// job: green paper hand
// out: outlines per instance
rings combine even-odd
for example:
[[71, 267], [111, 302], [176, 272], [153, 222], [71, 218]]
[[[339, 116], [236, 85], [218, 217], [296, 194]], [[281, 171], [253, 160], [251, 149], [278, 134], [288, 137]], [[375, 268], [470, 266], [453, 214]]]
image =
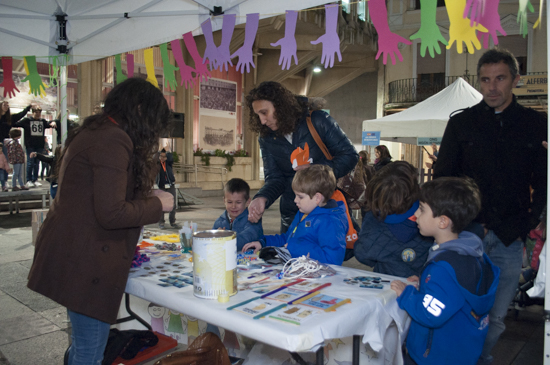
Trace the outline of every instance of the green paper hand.
[[447, 40], [443, 37], [436, 23], [436, 18], [437, 0], [421, 0], [421, 25], [419, 31], [409, 37], [412, 40], [419, 38], [421, 39], [421, 57], [425, 57], [426, 49], [428, 49], [431, 57], [434, 58], [434, 48], [438, 55], [442, 53], [438, 41], [445, 45], [448, 44]]
[[534, 12], [534, 8], [532, 4], [531, 4], [529, 0], [519, 0], [519, 5], [517, 17], [517, 22], [520, 23], [520, 27], [522, 34], [524, 38], [528, 34], [527, 15], [527, 10], [531, 11], [529, 12]]
[[167, 46], [168, 46], [168, 43], [164, 43], [159, 46], [161, 52], [161, 56], [163, 63], [163, 67], [165, 82], [165, 87], [169, 88], [171, 91], [175, 91], [177, 83], [175, 76], [175, 71], [179, 71], [179, 68], [171, 64], [169, 58]]
[[463, 52], [462, 42], [464, 42], [470, 54], [474, 54], [474, 46], [477, 50], [481, 49], [481, 44], [476, 34], [476, 30], [484, 33], [488, 32], [487, 28], [479, 24], [472, 26], [470, 24], [470, 19], [466, 18], [463, 18], [463, 12], [466, 5], [466, 0], [445, 0], [448, 15], [450, 22], [449, 34], [450, 38], [446, 49], [451, 49], [455, 41], [457, 42], [456, 47], [459, 54]]
[[116, 67], [117, 71], [116, 78], [117, 84], [119, 84], [123, 82], [127, 79], [127, 76], [123, 74], [122, 70], [121, 61], [121, 54], [117, 54], [115, 57]]
[[43, 81], [37, 70], [36, 57], [34, 56], [28, 56], [24, 57], [27, 67], [28, 71], [28, 75], [21, 81], [23, 82], [28, 81], [30, 87], [29, 94], [31, 93], [35, 96], [40, 96], [42, 97], [46, 95], [45, 89], [49, 87], [43, 82]]

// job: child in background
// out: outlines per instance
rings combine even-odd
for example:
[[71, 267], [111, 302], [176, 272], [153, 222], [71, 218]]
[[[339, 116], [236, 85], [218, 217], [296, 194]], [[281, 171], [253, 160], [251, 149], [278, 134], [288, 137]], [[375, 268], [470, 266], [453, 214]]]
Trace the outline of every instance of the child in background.
[[36, 158], [44, 164], [45, 163], [49, 165], [49, 167], [47, 170], [47, 175], [46, 179], [50, 184], [50, 194], [52, 199], [54, 199], [56, 195], [58, 186], [57, 181], [57, 177], [56, 164], [61, 154], [61, 150], [62, 146], [58, 145], [55, 150], [54, 155], [42, 154], [35, 152], [31, 152], [29, 156], [32, 158]]
[[368, 183], [366, 191], [366, 201], [369, 208], [364, 217], [359, 237], [354, 247], [355, 258], [362, 263], [371, 267], [376, 272], [403, 277], [407, 277], [419, 274], [427, 259], [429, 250], [433, 241], [424, 237], [419, 232], [414, 214], [419, 205], [419, 188], [416, 170], [412, 165], [404, 161], [396, 161], [389, 164], [378, 172]]
[[248, 205], [250, 202], [250, 188], [247, 182], [238, 178], [233, 178], [226, 183], [224, 187], [224, 202], [226, 210], [214, 223], [213, 229], [226, 229], [231, 230], [237, 233], [237, 250], [241, 251], [244, 245], [250, 242], [258, 240], [263, 237], [263, 231], [261, 218], [257, 223], [252, 223], [248, 221]]
[[[6, 139], [5, 143], [7, 147], [8, 155], [8, 162], [13, 165], [12, 187], [12, 191], [28, 190], [23, 181], [23, 167], [25, 163], [25, 155], [22, 147], [19, 142], [19, 140], [21, 137], [21, 130], [17, 128], [12, 128], [9, 132], [11, 139]], [[17, 181], [19, 181], [20, 187], [17, 187]]]
[[322, 263], [341, 265], [344, 259], [346, 247], [346, 234], [348, 230], [348, 222], [344, 203], [333, 201], [331, 197], [336, 187], [336, 180], [332, 169], [327, 165], [314, 164], [305, 169], [297, 171], [292, 182], [292, 188], [296, 195], [295, 202], [299, 210], [287, 232], [283, 234], [264, 236], [262, 240], [249, 243], [243, 247], [243, 252], [253, 247], [257, 252], [261, 247], [271, 246], [278, 247], [285, 246], [293, 258], [305, 255]]
[[0, 190], [4, 192], [8, 191], [7, 185], [6, 184], [8, 179], [8, 175], [11, 171], [11, 169], [8, 163], [7, 159], [2, 150], [3, 149], [3, 145], [4, 144], [0, 143], [0, 183], [1, 185]]
[[424, 236], [434, 236], [435, 244], [431, 249], [420, 280], [415, 276], [407, 279], [421, 283], [419, 288], [400, 281], [392, 281], [391, 288], [396, 292], [399, 306], [411, 316], [412, 320], [406, 344], [405, 364], [476, 364], [481, 353], [487, 333], [489, 322], [488, 314], [493, 305], [498, 284], [499, 268], [493, 265], [487, 255], [483, 251], [483, 243], [477, 235], [462, 230], [477, 216], [481, 207], [480, 191], [474, 181], [470, 179], [449, 177], [437, 179], [426, 183], [422, 186], [419, 208], [415, 214], [420, 231]]

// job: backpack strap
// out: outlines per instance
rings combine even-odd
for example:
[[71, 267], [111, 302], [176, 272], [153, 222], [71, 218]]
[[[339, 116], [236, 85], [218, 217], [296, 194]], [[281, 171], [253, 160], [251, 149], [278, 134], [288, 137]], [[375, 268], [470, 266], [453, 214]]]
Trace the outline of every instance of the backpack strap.
[[333, 157], [328, 149], [320, 137], [313, 124], [311, 120], [311, 111], [309, 115], [307, 118], [307, 125], [310, 132], [310, 133], [321, 150], [325, 156], [328, 160], [332, 160], [334, 158]]

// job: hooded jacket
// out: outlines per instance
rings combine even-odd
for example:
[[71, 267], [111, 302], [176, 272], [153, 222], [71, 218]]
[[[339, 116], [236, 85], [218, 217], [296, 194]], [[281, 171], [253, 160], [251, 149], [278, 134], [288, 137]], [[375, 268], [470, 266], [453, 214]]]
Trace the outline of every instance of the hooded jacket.
[[317, 207], [302, 220], [304, 213], [298, 212], [288, 230], [285, 234], [265, 236], [262, 243], [264, 247], [271, 246], [280, 247], [288, 243], [287, 248], [293, 258], [299, 257], [304, 255], [319, 261], [320, 263], [342, 265], [346, 249], [346, 234], [348, 230], [348, 223], [345, 206], [343, 202], [337, 202], [331, 198], [324, 207]]
[[489, 321], [488, 314], [493, 305], [500, 271], [483, 252], [482, 242], [474, 233], [462, 232], [456, 240], [449, 241], [441, 245], [435, 245], [431, 248], [426, 266], [422, 273], [419, 291], [413, 286], [407, 286], [401, 295], [397, 299], [399, 306], [411, 316], [412, 322], [407, 338], [407, 349], [412, 359], [419, 364], [475, 364], [480, 356], [487, 333]]
[[428, 252], [433, 243], [433, 239], [429, 239], [420, 235], [415, 219], [412, 220], [419, 204], [417, 200], [408, 211], [402, 214], [388, 215], [384, 221], [380, 221], [370, 212], [366, 212], [358, 239], [354, 247], [354, 253], [357, 260], [364, 264], [372, 267], [375, 272], [402, 277], [407, 277], [420, 274], [428, 256]]
[[263, 237], [262, 219], [261, 219], [256, 223], [252, 223], [248, 221], [248, 208], [247, 208], [231, 223], [228, 215], [227, 210], [215, 221], [213, 228], [214, 229], [224, 228], [228, 230], [231, 230], [237, 233], [237, 251], [241, 251], [243, 246], [249, 242], [258, 241]]
[[[467, 176], [473, 178], [481, 191], [482, 201], [482, 209], [475, 221], [484, 224], [487, 229], [493, 230], [504, 245], [508, 246], [518, 238], [524, 239], [529, 231], [539, 223], [538, 219], [547, 201], [547, 151], [541, 144], [547, 137], [547, 120], [542, 114], [518, 104], [515, 95], [512, 102], [502, 113], [495, 114], [494, 108], [489, 107], [484, 101], [451, 117], [444, 133], [438, 158], [434, 168], [434, 178], [445, 176]], [[531, 187], [533, 191], [531, 200]]]
[[292, 144], [285, 137], [271, 131], [267, 136], [259, 138], [264, 167], [265, 183], [254, 198], [263, 197], [267, 199], [266, 209], [281, 197], [280, 206], [281, 218], [285, 226], [289, 226], [298, 210], [294, 202], [295, 196], [291, 186], [295, 174], [290, 158], [293, 151], [300, 146], [303, 150], [307, 142], [309, 149], [309, 156], [314, 164], [322, 164], [330, 166], [333, 170], [336, 180], [344, 176], [354, 168], [359, 158], [354, 146], [333, 118], [322, 110], [313, 111], [311, 115], [312, 124], [333, 157], [329, 162], [326, 158], [309, 131], [307, 124], [307, 117], [309, 112], [305, 110], [303, 116], [297, 123], [292, 136]]

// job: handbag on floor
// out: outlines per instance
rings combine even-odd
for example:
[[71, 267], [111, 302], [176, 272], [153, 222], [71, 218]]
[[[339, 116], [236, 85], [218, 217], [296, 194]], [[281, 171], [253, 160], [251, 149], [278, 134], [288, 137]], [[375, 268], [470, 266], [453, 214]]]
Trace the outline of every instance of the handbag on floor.
[[227, 350], [217, 335], [210, 332], [206, 332], [195, 339], [187, 350], [175, 352], [166, 356], [154, 364], [156, 365], [231, 365]]

